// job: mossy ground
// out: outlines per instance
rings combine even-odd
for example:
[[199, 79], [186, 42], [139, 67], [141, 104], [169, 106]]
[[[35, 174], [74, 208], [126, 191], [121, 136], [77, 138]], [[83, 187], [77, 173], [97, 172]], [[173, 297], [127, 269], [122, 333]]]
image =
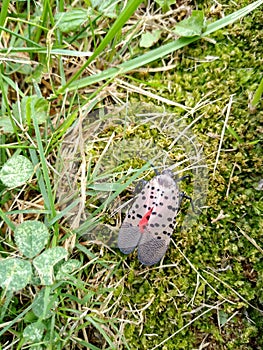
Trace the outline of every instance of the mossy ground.
[[[263, 349], [262, 330], [263, 288], [263, 246], [262, 191], [257, 188], [262, 176], [262, 104], [253, 111], [249, 108], [250, 100], [262, 77], [262, 7], [236, 23], [192, 44], [161, 60], [149, 65], [149, 69], [175, 63], [174, 69], [160, 71], [136, 71], [122, 78], [134, 86], [141, 87], [167, 99], [194, 109], [201, 100], [207, 100], [203, 107], [187, 117], [188, 125], [202, 114], [201, 118], [191, 127], [202, 147], [208, 168], [209, 188], [207, 194], [206, 207], [191, 230], [174, 232], [175, 245], [171, 244], [162, 266], [147, 268], [139, 264], [135, 253], [125, 257], [119, 251], [86, 241], [73, 244], [72, 233], [64, 222], [59, 231], [60, 244], [72, 244], [71, 256], [82, 261], [83, 266], [72, 279], [53, 286], [51, 295], [56, 296], [56, 311], [51, 319], [46, 320], [46, 336], [43, 346], [48, 349], [48, 338], [54, 349], [85, 349], [83, 339], [98, 348], [107, 348], [107, 336], [112, 339], [117, 349], [198, 349]], [[67, 116], [73, 110], [78, 110], [79, 99], [85, 99], [85, 94], [96, 94], [97, 85], [79, 96], [69, 95], [72, 100], [63, 100], [63, 108], [60, 97], [50, 99], [53, 131], [56, 135], [56, 142], [49, 146], [47, 141], [47, 157], [52, 164], [63, 139], [55, 113], [62, 107]], [[10, 322], [32, 302], [33, 291], [29, 288], [13, 296], [9, 311], [1, 322]], [[2, 346], [7, 342], [21, 340], [24, 326], [36, 318], [30, 311], [21, 321], [3, 335]], [[133, 136], [154, 139], [164, 147], [168, 145], [162, 135], [146, 125], [126, 132]], [[103, 103], [114, 104], [118, 99], [125, 101], [128, 90], [115, 79], [107, 88], [112, 90], [112, 99], [109, 93]], [[139, 93], [129, 91], [129, 98], [132, 103], [162, 103]], [[214, 21], [221, 13], [212, 14], [211, 7], [215, 2], [205, 1], [198, 5]], [[123, 128], [110, 127], [99, 136], [107, 141], [113, 133], [123, 135]], [[93, 168], [104, 148], [104, 144], [98, 142], [92, 150]], [[16, 78], [26, 90], [31, 83], [23, 81], [25, 74], [12, 72], [12, 79]], [[221, 12], [232, 13], [235, 9], [234, 2], [223, 1]], [[7, 210], [15, 196], [5, 193], [0, 201]], [[37, 185], [25, 192], [25, 200], [30, 201], [38, 192]], [[218, 159], [219, 146], [229, 103], [230, 111]], [[186, 112], [181, 108], [166, 106], [166, 110], [182, 115]], [[40, 84], [43, 97], [53, 88], [47, 84]], [[5, 144], [11, 143], [15, 138], [11, 135], [5, 135]], [[0, 233], [4, 238], [8, 231], [5, 226]], [[97, 62], [96, 68], [101, 68], [105, 62]], [[237, 4], [242, 7], [248, 4], [246, 0]], [[1, 250], [6, 250], [5, 245], [1, 242]], [[10, 92], [10, 101], [16, 97]], [[53, 68], [57, 74], [57, 61]], [[141, 49], [136, 47], [138, 55]], [[42, 40], [48, 39], [44, 34]]]

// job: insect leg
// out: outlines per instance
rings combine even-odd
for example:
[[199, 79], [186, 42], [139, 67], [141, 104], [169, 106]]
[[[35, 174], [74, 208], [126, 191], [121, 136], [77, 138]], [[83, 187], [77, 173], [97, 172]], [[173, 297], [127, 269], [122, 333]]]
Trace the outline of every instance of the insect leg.
[[140, 180], [135, 187], [134, 192], [134, 194], [138, 195], [142, 190], [148, 182], [149, 181], [144, 180]]
[[187, 175], [180, 177], [182, 178], [176, 179], [175, 180], [176, 183], [180, 181], [182, 181], [186, 179], [190, 179], [191, 178], [189, 174]]
[[190, 201], [190, 203], [192, 207], [193, 212], [196, 214], [198, 213], [195, 211], [195, 208], [193, 202], [192, 197], [191, 197], [187, 195], [183, 192], [180, 192], [180, 201], [179, 206], [180, 206], [183, 199], [184, 198], [189, 199]]
[[[192, 198], [184, 193], [185, 192], [180, 192], [180, 197], [179, 208], [183, 199], [184, 198], [189, 199], [192, 207], [193, 212], [196, 214], [197, 214], [197, 213], [194, 206]], [[177, 182], [187, 179], [190, 179], [191, 178], [189, 174], [188, 174], [184, 176], [181, 177], [181, 178], [174, 180]]]

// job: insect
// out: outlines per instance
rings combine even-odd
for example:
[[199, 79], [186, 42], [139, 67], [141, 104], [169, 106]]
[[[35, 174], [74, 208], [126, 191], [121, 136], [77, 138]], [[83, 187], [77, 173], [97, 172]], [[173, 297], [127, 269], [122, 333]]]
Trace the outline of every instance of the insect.
[[118, 246], [121, 252], [125, 254], [129, 254], [138, 246], [138, 258], [141, 263], [149, 266], [158, 263], [165, 254], [168, 248], [176, 220], [176, 218], [181, 202], [184, 197], [190, 199], [194, 211], [192, 199], [179, 190], [177, 182], [189, 176], [185, 176], [179, 179], [174, 180], [172, 171], [166, 170], [161, 174], [154, 177], [146, 184], [135, 200], [126, 217], [120, 229], [118, 237]]

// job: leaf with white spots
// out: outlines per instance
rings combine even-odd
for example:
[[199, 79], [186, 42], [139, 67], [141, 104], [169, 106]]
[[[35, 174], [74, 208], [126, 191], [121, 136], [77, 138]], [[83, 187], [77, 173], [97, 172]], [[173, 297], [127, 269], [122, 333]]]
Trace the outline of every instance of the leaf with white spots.
[[16, 155], [12, 157], [5, 163], [0, 171], [0, 179], [4, 184], [6, 186], [10, 188], [14, 187], [18, 187], [24, 184], [32, 177], [34, 170], [33, 164], [32, 164], [30, 160], [25, 157], [21, 155]]
[[10, 291], [18, 291], [22, 289], [31, 281], [32, 275], [32, 268], [30, 262], [21, 259], [15, 258], [10, 258], [1, 260], [0, 269], [0, 286]]
[[37, 271], [39, 275], [41, 280], [41, 284], [46, 285], [51, 285], [54, 281], [54, 266], [61, 260], [67, 258], [68, 253], [67, 252], [63, 247], [56, 247], [45, 250], [41, 255], [40, 255], [36, 257], [33, 261], [33, 264]]
[[23, 336], [27, 341], [35, 343], [38, 342], [40, 342], [43, 336], [45, 330], [45, 326], [42, 322], [38, 321], [33, 323], [32, 323], [27, 326], [26, 327], [23, 332]]
[[14, 233], [15, 241], [17, 245], [19, 250], [28, 258], [33, 258], [43, 250], [48, 241], [49, 235], [48, 229], [42, 222], [30, 220], [31, 221], [26, 221], [17, 226]]

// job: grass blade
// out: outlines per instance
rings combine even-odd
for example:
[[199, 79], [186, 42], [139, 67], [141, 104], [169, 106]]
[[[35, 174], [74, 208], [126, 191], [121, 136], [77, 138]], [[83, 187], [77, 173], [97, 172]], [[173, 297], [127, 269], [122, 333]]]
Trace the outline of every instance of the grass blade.
[[[215, 22], [208, 25], [206, 30], [199, 38], [198, 36], [190, 38], [180, 38], [172, 42], [150, 51], [140, 56], [123, 63], [114, 68], [110, 68], [97, 74], [75, 81], [76, 77], [80, 75], [82, 71], [79, 71], [66, 85], [59, 89], [58, 93], [62, 93], [66, 88], [71, 91], [82, 88], [107, 79], [111, 79], [116, 76], [127, 73], [142, 66], [166, 56], [167, 55], [204, 37], [234, 22], [254, 10], [262, 4], [263, 0], [259, 0]], [[84, 67], [86, 67], [101, 51], [98, 49], [104, 47], [104, 40], [95, 52], [88, 60]], [[106, 40], [107, 36], [103, 39]]]
[[77, 79], [88, 66], [95, 58], [99, 56], [99, 55], [116, 35], [120, 30], [135, 11], [142, 1], [143, 0], [130, 0], [126, 7], [122, 12], [118, 18], [116, 20], [105, 37], [101, 42], [97, 48], [92, 55], [78, 72], [70, 79], [66, 85], [62, 87], [60, 92], [59, 93], [63, 92], [71, 83]]

